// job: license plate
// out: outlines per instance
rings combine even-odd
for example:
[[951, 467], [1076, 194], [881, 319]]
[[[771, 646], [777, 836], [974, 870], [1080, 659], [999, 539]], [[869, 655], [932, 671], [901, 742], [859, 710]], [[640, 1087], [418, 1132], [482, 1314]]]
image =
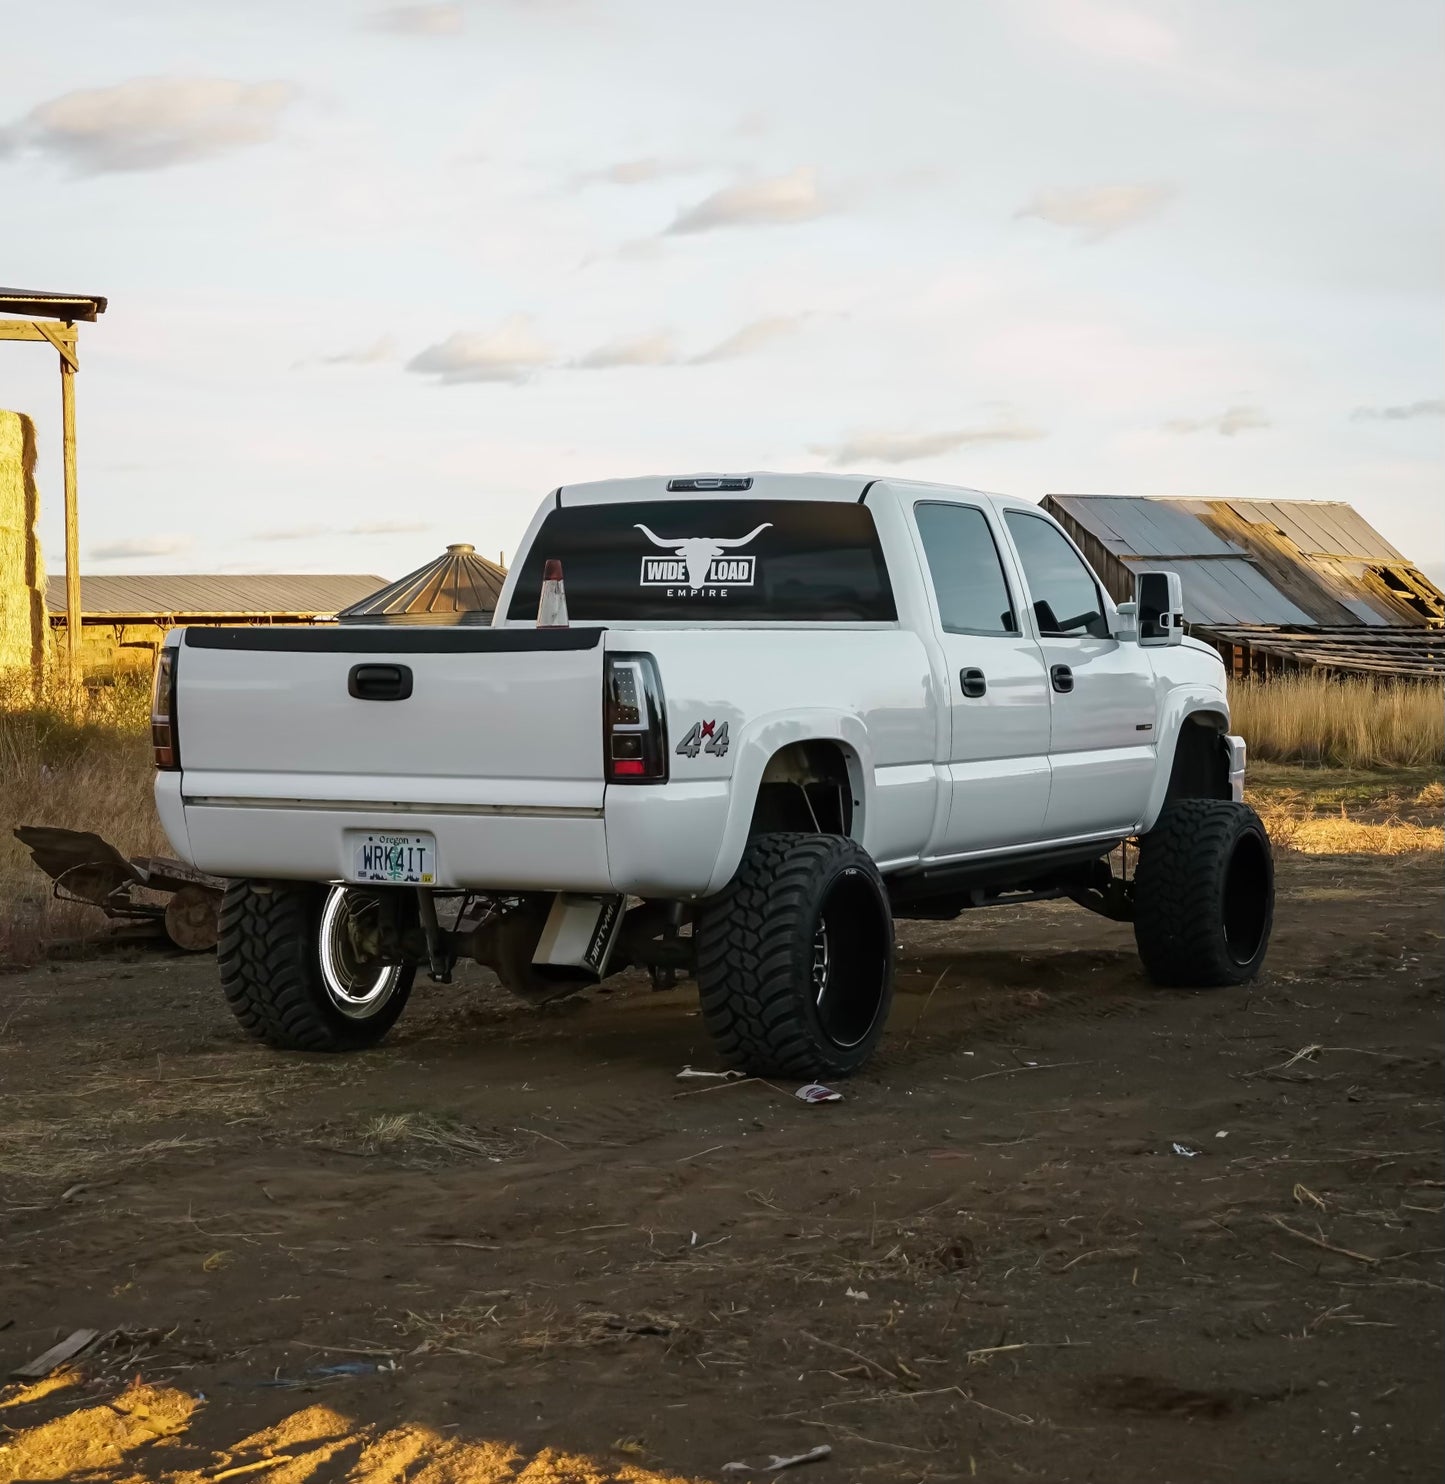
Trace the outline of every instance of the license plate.
[[437, 860], [435, 838], [431, 833], [397, 834], [377, 832], [350, 832], [348, 836], [352, 851], [350, 879], [360, 882], [426, 886], [435, 884]]

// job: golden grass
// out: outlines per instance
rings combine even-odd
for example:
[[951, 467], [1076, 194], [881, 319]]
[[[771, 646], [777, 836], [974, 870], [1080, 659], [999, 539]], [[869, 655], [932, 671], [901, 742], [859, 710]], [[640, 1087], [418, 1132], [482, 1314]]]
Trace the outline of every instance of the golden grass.
[[1342, 810], [1339, 815], [1316, 816], [1306, 808], [1280, 803], [1257, 806], [1276, 850], [1315, 855], [1395, 855], [1445, 852], [1445, 829], [1396, 818], [1379, 821], [1368, 821], [1351, 818]]
[[[208, 1484], [235, 1479], [241, 1484], [319, 1484], [344, 1478], [356, 1484], [387, 1484], [404, 1479], [414, 1484], [698, 1484], [698, 1475], [683, 1476], [638, 1461], [647, 1448], [634, 1439], [620, 1439], [599, 1454], [578, 1454], [564, 1447], [517, 1443], [505, 1438], [463, 1436], [452, 1423], [445, 1431], [407, 1420], [371, 1424], [324, 1405], [312, 1404], [243, 1437], [226, 1436], [226, 1411], [219, 1396], [203, 1411], [203, 1399], [189, 1391], [136, 1379], [117, 1395], [85, 1398], [85, 1404], [47, 1420], [25, 1418], [7, 1431], [0, 1453], [0, 1484], [69, 1479], [140, 1481], [143, 1477], [165, 1484]], [[224, 1447], [204, 1444], [189, 1431], [200, 1415], [211, 1415], [207, 1436], [224, 1440]]]
[[1230, 688], [1232, 730], [1246, 738], [1252, 759], [1357, 768], [1438, 766], [1445, 761], [1445, 707], [1440, 686], [1421, 683], [1386, 683], [1303, 674], [1270, 680], [1233, 682]]
[[1445, 851], [1442, 819], [1445, 789], [1433, 768], [1333, 769], [1274, 763], [1251, 764], [1246, 777], [1246, 796], [1264, 821], [1277, 850], [1319, 855], [1399, 855]]
[[95, 831], [127, 855], [171, 853], [156, 817], [152, 794], [153, 766], [148, 734], [148, 684], [135, 677], [71, 697], [59, 687], [34, 700], [28, 677], [0, 679], [0, 904], [0, 964], [32, 962], [57, 942], [104, 933], [108, 923], [96, 909], [53, 901], [49, 883], [11, 832], [19, 824], [49, 825]]

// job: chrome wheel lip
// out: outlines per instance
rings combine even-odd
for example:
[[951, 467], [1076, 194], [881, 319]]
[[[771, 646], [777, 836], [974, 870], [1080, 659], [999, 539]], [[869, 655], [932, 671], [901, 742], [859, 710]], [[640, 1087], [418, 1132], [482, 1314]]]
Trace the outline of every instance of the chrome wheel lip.
[[821, 1007], [823, 999], [828, 987], [830, 966], [830, 943], [826, 921], [820, 921], [813, 938], [811, 973], [815, 1004]]
[[378, 1014], [396, 993], [403, 972], [401, 965], [379, 965], [371, 973], [360, 972], [352, 961], [348, 928], [351, 911], [351, 891], [344, 887], [332, 887], [328, 893], [319, 922], [317, 949], [321, 980], [329, 1002], [342, 1015], [353, 1020], [366, 1020]]

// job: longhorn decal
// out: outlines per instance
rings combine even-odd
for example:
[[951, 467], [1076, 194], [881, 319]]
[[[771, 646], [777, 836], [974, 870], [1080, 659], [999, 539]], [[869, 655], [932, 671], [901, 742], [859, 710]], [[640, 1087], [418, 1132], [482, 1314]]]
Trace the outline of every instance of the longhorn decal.
[[641, 581], [644, 586], [685, 584], [695, 592], [707, 586], [752, 585], [755, 559], [752, 555], [734, 558], [725, 557], [725, 553], [747, 545], [772, 524], [768, 522], [759, 525], [747, 535], [739, 538], [662, 538], [641, 523], [635, 525], [656, 546], [672, 552], [672, 558], [643, 558]]

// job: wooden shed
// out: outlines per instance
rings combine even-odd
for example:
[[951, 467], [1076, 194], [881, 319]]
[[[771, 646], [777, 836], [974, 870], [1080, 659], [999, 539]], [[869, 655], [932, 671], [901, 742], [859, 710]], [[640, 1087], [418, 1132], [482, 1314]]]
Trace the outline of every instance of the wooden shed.
[[1415, 678], [1445, 675], [1445, 594], [1347, 503], [1067, 494], [1047, 496], [1042, 506], [1065, 526], [1119, 602], [1131, 596], [1136, 571], [1163, 567], [1181, 574], [1188, 630], [1218, 648], [1233, 674], [1261, 676], [1304, 668]]
[[[81, 585], [82, 655], [87, 673], [148, 669], [168, 630], [179, 624], [239, 624], [310, 623], [332, 620], [339, 610], [382, 587], [386, 579], [373, 574], [186, 574], [182, 575], [84, 575]], [[53, 642], [60, 653], [68, 652], [65, 580], [51, 579], [47, 596]]]

